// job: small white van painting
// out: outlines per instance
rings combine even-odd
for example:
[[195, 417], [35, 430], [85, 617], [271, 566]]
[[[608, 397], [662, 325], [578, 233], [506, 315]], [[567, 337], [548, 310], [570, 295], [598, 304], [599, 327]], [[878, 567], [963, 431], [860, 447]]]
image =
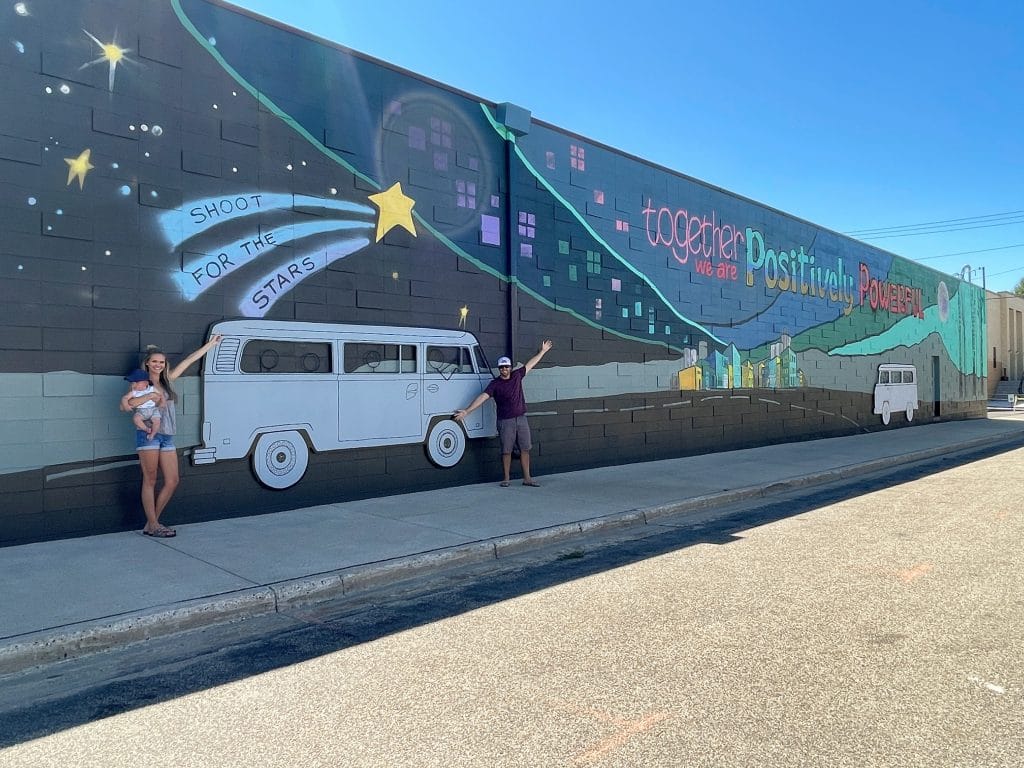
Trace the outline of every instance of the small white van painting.
[[916, 366], [907, 364], [886, 364], [879, 365], [877, 380], [874, 389], [873, 413], [881, 416], [883, 425], [889, 425], [893, 411], [904, 411], [908, 423], [912, 421], [919, 401]]

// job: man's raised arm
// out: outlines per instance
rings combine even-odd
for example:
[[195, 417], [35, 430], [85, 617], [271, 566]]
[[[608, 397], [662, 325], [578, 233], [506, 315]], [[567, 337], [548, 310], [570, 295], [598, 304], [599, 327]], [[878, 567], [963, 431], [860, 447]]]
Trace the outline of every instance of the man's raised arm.
[[549, 339], [547, 339], [542, 342], [541, 347], [537, 354], [536, 354], [525, 363], [525, 366], [527, 373], [532, 370], [552, 347], [554, 343]]

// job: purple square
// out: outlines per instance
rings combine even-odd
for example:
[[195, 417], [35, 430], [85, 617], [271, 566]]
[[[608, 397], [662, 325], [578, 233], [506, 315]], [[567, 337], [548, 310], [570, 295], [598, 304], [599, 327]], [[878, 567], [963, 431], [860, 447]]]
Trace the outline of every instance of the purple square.
[[482, 214], [481, 216], [480, 235], [482, 244], [500, 246], [500, 220], [498, 217]]

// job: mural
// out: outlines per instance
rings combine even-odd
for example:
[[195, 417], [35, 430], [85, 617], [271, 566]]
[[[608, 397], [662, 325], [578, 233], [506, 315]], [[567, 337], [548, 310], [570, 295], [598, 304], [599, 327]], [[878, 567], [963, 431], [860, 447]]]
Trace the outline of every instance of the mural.
[[[209, 0], [25, 0], [0, 9], [0, 68], [7, 107], [0, 116], [0, 423], [0, 544], [133, 527], [139, 519], [132, 431], [116, 408], [124, 378], [148, 342], [174, 353], [195, 348], [215, 327], [235, 331], [234, 357], [210, 356], [201, 375], [182, 378], [177, 443], [189, 458], [171, 513], [178, 522], [490, 479], [500, 470], [497, 451], [483, 422], [465, 432], [444, 418], [490, 375], [483, 352], [524, 356], [543, 338], [555, 339], [555, 352], [526, 381], [539, 466], [554, 471], [902, 426], [911, 419], [983, 416], [985, 295], [974, 286], [728, 192], [532, 119], [522, 106], [490, 103]], [[306, 377], [329, 405], [315, 415], [288, 408]], [[221, 377], [238, 379], [227, 398], [218, 394]]]

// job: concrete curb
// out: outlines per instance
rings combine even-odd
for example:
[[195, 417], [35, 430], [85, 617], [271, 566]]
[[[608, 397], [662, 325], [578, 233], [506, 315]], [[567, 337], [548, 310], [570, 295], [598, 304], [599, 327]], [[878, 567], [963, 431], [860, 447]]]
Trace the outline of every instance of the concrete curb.
[[251, 618], [336, 599], [405, 581], [422, 575], [514, 556], [557, 543], [577, 541], [601, 532], [666, 522], [669, 518], [728, 505], [740, 501], [828, 483], [945, 456], [1021, 440], [1020, 432], [995, 438], [989, 437], [844, 466], [806, 475], [787, 478], [767, 486], [748, 486], [653, 507], [625, 511], [582, 521], [512, 534], [462, 545], [250, 588], [245, 590], [189, 600], [176, 604], [23, 635], [6, 644], [0, 644], [0, 675], [11, 674], [28, 668], [108, 650], [116, 647], [197, 628]]
[[67, 626], [48, 629], [17, 637], [12, 643], [0, 645], [0, 674], [10, 674], [30, 667], [83, 656], [127, 644], [219, 623], [225, 623], [271, 613], [276, 610], [273, 591], [264, 586], [235, 592], [193, 599], [165, 607], [159, 607]]
[[411, 579], [424, 574], [495, 559], [495, 549], [493, 541], [487, 540], [343, 569], [311, 577], [304, 577], [268, 585], [277, 597], [277, 610], [281, 610], [335, 599]]

